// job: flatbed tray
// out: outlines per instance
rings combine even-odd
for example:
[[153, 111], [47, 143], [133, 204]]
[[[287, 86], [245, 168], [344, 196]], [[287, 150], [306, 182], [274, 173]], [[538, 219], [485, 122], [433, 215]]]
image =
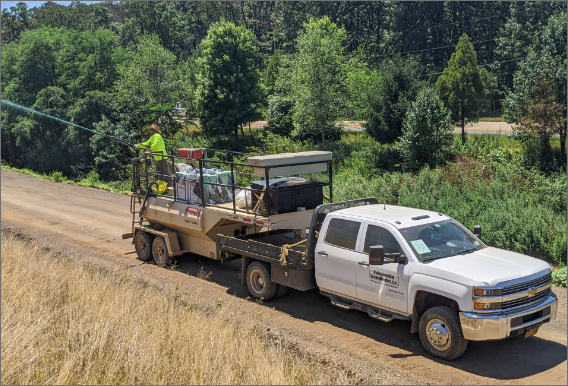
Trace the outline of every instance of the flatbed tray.
[[[282, 252], [282, 246], [295, 244], [299, 241], [291, 230], [274, 230], [276, 231], [263, 232], [246, 236], [232, 237], [222, 235], [218, 235], [217, 242], [221, 249], [236, 253], [242, 252], [243, 255], [259, 258], [269, 261], [280, 261]], [[289, 267], [303, 270], [312, 269], [313, 265], [306, 260], [305, 256], [306, 246], [296, 246], [289, 249], [288, 255], [286, 260]]]

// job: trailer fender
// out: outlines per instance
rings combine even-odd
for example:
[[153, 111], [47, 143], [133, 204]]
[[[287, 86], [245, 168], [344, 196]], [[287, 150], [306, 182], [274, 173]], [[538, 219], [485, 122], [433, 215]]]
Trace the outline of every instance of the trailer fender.
[[186, 252], [181, 250], [180, 247], [176, 232], [168, 229], [156, 230], [146, 226], [136, 226], [134, 232], [135, 234], [138, 230], [153, 234], [158, 236], [162, 236], [165, 240], [169, 253], [170, 257], [182, 254]]

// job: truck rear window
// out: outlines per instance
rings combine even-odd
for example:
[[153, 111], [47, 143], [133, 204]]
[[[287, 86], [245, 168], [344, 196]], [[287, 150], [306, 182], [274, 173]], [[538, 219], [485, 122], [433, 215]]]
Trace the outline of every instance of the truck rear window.
[[326, 243], [343, 248], [354, 250], [356, 243], [359, 230], [361, 224], [359, 222], [335, 218], [330, 220], [325, 240]]

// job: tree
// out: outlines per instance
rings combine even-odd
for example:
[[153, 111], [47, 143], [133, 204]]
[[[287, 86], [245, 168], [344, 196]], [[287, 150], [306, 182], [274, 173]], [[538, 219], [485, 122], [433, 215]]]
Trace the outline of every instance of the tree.
[[402, 133], [402, 127], [405, 115], [415, 99], [423, 83], [417, 77], [419, 70], [418, 64], [412, 61], [406, 61], [399, 58], [383, 62], [379, 67], [379, 74], [369, 79], [375, 84], [367, 92], [364, 99], [365, 113], [365, 127], [368, 133], [376, 140], [383, 143], [394, 143]]
[[477, 64], [477, 56], [472, 44], [465, 32], [460, 38], [456, 50], [452, 55], [447, 67], [437, 81], [437, 89], [446, 107], [450, 110], [453, 121], [461, 124], [462, 132], [462, 142], [465, 142], [465, 123], [477, 120], [480, 107], [484, 97], [484, 85], [482, 79], [485, 75], [485, 69], [480, 70]]
[[238, 141], [238, 129], [245, 123], [255, 121], [261, 117], [260, 113], [263, 91], [260, 82], [260, 71], [253, 65], [258, 59], [258, 49], [255, 45], [255, 39], [254, 34], [243, 27], [237, 27], [232, 23], [222, 21], [212, 25], [206, 38], [202, 43], [203, 56], [199, 60], [199, 72], [197, 80], [198, 84], [196, 95], [197, 113], [204, 131], [208, 136], [229, 135], [233, 133]]
[[400, 147], [405, 166], [411, 170], [416, 170], [425, 165], [433, 167], [443, 162], [449, 154], [453, 139], [450, 114], [443, 104], [433, 88], [428, 87], [423, 89], [418, 95], [416, 100], [406, 115], [403, 127], [403, 134], [400, 140]]
[[340, 132], [335, 125], [343, 110], [345, 103], [345, 92], [346, 60], [344, 53], [345, 30], [337, 27], [328, 17], [318, 19], [312, 19], [305, 25], [305, 29], [298, 38], [297, 43], [298, 51], [294, 59], [292, 86], [292, 95], [295, 102], [294, 114], [295, 136], [314, 138], [319, 135], [323, 144], [326, 140], [326, 136], [337, 137]]
[[566, 12], [559, 15], [552, 16], [541, 34], [532, 43], [526, 61], [519, 65], [519, 70], [515, 72], [512, 91], [507, 95], [504, 105], [505, 116], [508, 122], [520, 125], [520, 130], [540, 138], [542, 144], [541, 148], [546, 152], [549, 147], [549, 138], [554, 135], [559, 135], [562, 154], [566, 156], [567, 112], [567, 100], [566, 39], [567, 35], [566, 24]]
[[7, 8], [2, 11], [1, 20], [2, 27], [1, 30], [1, 38], [2, 44], [9, 43], [18, 40], [23, 31], [31, 29], [35, 21], [33, 18], [33, 13], [24, 2], [18, 2], [16, 6], [11, 7], [9, 12]]
[[137, 100], [140, 104], [151, 103], [171, 103], [176, 101], [179, 86], [174, 68], [176, 59], [174, 54], [162, 47], [156, 35], [152, 35], [142, 37], [136, 46], [131, 47], [127, 53], [128, 60], [118, 68], [120, 74], [120, 78], [117, 84], [119, 94], [121, 99]]

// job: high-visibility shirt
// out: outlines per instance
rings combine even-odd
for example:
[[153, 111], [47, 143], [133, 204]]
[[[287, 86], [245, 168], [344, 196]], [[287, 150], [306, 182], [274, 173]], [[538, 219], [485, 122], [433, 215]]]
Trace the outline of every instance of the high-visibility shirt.
[[[151, 138], [147, 141], [138, 145], [138, 147], [143, 149], [149, 146], [152, 153], [159, 153], [166, 154], [165, 145], [162, 136], [158, 133], [154, 133]], [[159, 161], [165, 157], [154, 155], [154, 160]]]

